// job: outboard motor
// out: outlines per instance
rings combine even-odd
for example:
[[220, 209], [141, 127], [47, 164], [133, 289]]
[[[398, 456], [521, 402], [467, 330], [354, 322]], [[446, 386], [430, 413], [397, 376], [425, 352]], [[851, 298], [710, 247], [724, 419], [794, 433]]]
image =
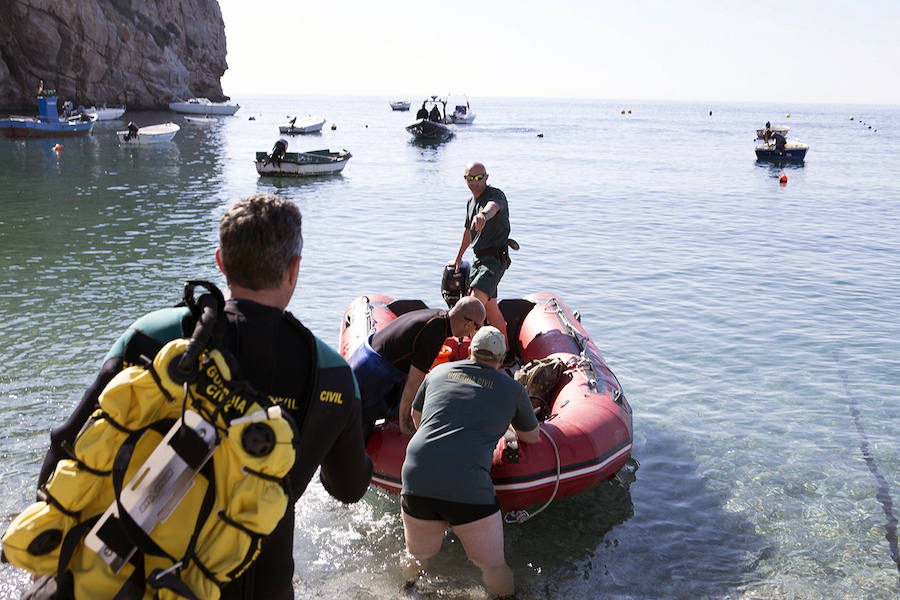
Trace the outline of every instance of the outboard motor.
[[133, 122], [129, 122], [127, 126], [127, 132], [124, 138], [124, 142], [129, 140], [137, 137], [138, 132], [139, 128]]
[[468, 293], [468, 285], [470, 273], [470, 266], [468, 261], [462, 261], [458, 271], [455, 270], [454, 265], [446, 265], [443, 271], [441, 285], [442, 296], [451, 309], [460, 299]]

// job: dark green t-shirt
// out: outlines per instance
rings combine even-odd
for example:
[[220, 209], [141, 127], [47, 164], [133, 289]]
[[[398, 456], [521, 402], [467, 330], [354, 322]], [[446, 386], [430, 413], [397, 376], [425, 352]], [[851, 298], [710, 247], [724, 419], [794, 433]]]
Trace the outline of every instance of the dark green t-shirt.
[[478, 232], [471, 231], [473, 251], [478, 252], [490, 249], [501, 249], [506, 248], [510, 230], [510, 223], [507, 199], [502, 191], [497, 188], [487, 186], [477, 200], [471, 196], [467, 205], [467, 214], [465, 224], [466, 229], [470, 230], [475, 215], [483, 209], [491, 201], [495, 202], [500, 208], [499, 212], [486, 221], [484, 228]]
[[490, 474], [494, 448], [510, 423], [517, 429], [525, 431], [536, 429], [538, 423], [524, 387], [506, 374], [470, 359], [439, 365], [430, 372], [420, 387], [413, 403], [413, 408], [422, 412], [421, 424], [409, 443], [402, 471], [402, 492], [427, 497], [472, 504], [491, 504], [496, 494]]

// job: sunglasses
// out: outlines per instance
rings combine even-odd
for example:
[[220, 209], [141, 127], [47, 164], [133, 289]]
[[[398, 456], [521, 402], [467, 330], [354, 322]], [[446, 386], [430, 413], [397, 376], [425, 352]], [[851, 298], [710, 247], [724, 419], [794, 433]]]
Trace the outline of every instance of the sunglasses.
[[476, 175], [464, 175], [464, 179], [468, 182], [473, 181], [479, 181], [483, 180], [486, 176], [486, 174], [478, 174]]

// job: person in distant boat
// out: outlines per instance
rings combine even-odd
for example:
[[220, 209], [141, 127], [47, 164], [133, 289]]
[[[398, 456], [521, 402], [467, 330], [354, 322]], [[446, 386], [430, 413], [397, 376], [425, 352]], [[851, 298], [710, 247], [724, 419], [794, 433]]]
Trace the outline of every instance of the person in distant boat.
[[290, 127], [294, 127], [297, 118], [295, 115], [289, 122]]
[[498, 285], [510, 263], [508, 250], [510, 246], [517, 248], [517, 244], [509, 239], [510, 225], [508, 203], [504, 193], [497, 188], [487, 185], [488, 175], [482, 163], [474, 162], [466, 167], [464, 174], [465, 181], [472, 195], [468, 201], [464, 231], [456, 259], [450, 263], [458, 271], [465, 251], [471, 244], [475, 256], [469, 283], [470, 293], [484, 304], [488, 322], [506, 335], [506, 322], [498, 306]]
[[269, 158], [266, 162], [270, 162], [277, 167], [280, 166], [280, 163], [286, 153], [288, 145], [288, 141], [281, 137], [274, 145]]
[[416, 114], [416, 119], [425, 119], [429, 118], [429, 114], [426, 107], [426, 103], [427, 102], [423, 101], [422, 105]]
[[[258, 193], [234, 202], [226, 209], [219, 223], [219, 244], [214, 258], [227, 283], [223, 343], [235, 358], [245, 379], [253, 388], [266, 395], [298, 424], [301, 436], [295, 440], [296, 455], [287, 486], [290, 496], [286, 511], [272, 533], [260, 541], [258, 558], [222, 589], [221, 600], [256, 598], [293, 600], [293, 564], [294, 507], [316, 473], [328, 494], [344, 503], [358, 502], [369, 487], [373, 464], [365, 452], [360, 416], [360, 402], [352, 372], [340, 355], [320, 340], [286, 309], [295, 290], [303, 247], [302, 216], [295, 203], [271, 194]], [[192, 325], [187, 308], [175, 307], [150, 312], [130, 326], [109, 351], [99, 374], [66, 423], [50, 432], [51, 443], [38, 480], [39, 486], [46, 483], [60, 460], [71, 456], [69, 449], [81, 429], [97, 410], [100, 392], [137, 352], [155, 354], [155, 349], [175, 338], [189, 336]], [[143, 578], [140, 591], [124, 588], [119, 597], [143, 597]], [[196, 524], [184, 523], [189, 530]]]
[[[447, 336], [471, 337], [484, 321], [485, 309], [481, 302], [472, 296], [460, 300], [449, 311], [425, 308], [404, 313], [365, 340], [350, 357], [349, 362], [358, 383], [362, 400], [363, 427], [366, 439], [371, 435], [376, 419], [386, 416], [397, 410], [401, 432], [406, 433], [410, 430], [410, 411], [415, 394], [438, 355]], [[403, 381], [398, 408], [396, 388]]]
[[432, 108], [429, 114], [429, 119], [436, 122], [444, 122], [439, 108], [436, 103]]
[[775, 143], [775, 148], [778, 153], [783, 154], [785, 150], [786, 142], [785, 136], [781, 133], [776, 131], [772, 133], [772, 137]]
[[768, 120], [765, 124], [764, 132], [763, 137], [764, 141], [767, 142], [771, 139], [772, 133], [771, 128], [771, 124]]
[[428, 374], [416, 395], [412, 408], [412, 417], [418, 429], [408, 444], [402, 468], [401, 513], [405, 537], [405, 552], [400, 565], [410, 588], [430, 558], [438, 553], [449, 525], [460, 541], [469, 559], [481, 569], [485, 587], [493, 597], [511, 597], [515, 590], [513, 574], [505, 561], [502, 517], [490, 473], [494, 448], [511, 425], [521, 442], [532, 444], [539, 441], [539, 425], [526, 391], [521, 384], [499, 370], [506, 353], [505, 337], [497, 328], [487, 326], [480, 329], [471, 340], [469, 360], [440, 364]]

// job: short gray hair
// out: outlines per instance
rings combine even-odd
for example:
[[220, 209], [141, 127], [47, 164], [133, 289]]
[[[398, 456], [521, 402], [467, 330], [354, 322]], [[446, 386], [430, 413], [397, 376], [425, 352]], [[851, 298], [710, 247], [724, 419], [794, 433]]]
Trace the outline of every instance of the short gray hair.
[[228, 282], [257, 291], [278, 287], [293, 260], [301, 255], [303, 242], [302, 233], [302, 216], [299, 209], [294, 203], [270, 193], [258, 193], [242, 199], [230, 205], [221, 219], [219, 231], [221, 260]]

